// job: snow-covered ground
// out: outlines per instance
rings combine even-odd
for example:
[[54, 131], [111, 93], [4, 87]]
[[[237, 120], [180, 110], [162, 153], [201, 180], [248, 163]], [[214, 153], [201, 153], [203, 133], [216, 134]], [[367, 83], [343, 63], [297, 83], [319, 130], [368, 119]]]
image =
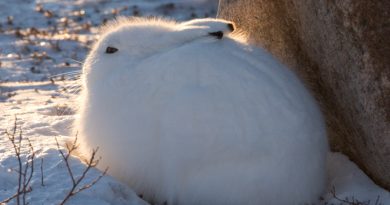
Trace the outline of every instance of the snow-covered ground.
[[[23, 163], [30, 154], [27, 138], [30, 140], [36, 154], [34, 162], [34, 172], [30, 183], [32, 190], [26, 194], [26, 200], [31, 204], [59, 204], [72, 187], [72, 182], [57, 147], [55, 138], [62, 142], [75, 136], [70, 136], [69, 127], [74, 119], [75, 99], [78, 94], [78, 75], [69, 72], [79, 71], [83, 61], [98, 31], [98, 26], [118, 15], [165, 16], [179, 20], [186, 20], [197, 17], [216, 16], [217, 0], [176, 0], [172, 1], [160, 0], [134, 0], [130, 1], [108, 0], [0, 0], [0, 148], [0, 202], [15, 194], [18, 186], [18, 162], [12, 144], [4, 131], [12, 132], [16, 115], [17, 121], [17, 135], [21, 129], [23, 138], [21, 153]], [[390, 204], [390, 193], [374, 184], [358, 167], [342, 154], [329, 153], [329, 181], [328, 190], [319, 204], [349, 204], [345, 201], [366, 204]], [[128, 187], [109, 176], [105, 176], [91, 188], [76, 194], [66, 204], [146, 204]], [[81, 175], [86, 165], [76, 158], [70, 158], [70, 164], [76, 178]], [[79, 187], [90, 183], [103, 173], [93, 168], [88, 173]], [[8, 204], [15, 204], [17, 200], [11, 200]], [[62, 76], [61, 73], [70, 73]]]

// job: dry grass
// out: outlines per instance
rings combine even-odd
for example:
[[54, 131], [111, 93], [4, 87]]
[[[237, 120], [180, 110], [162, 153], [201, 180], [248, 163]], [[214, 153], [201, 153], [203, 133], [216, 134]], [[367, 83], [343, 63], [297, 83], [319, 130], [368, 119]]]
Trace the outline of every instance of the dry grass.
[[[33, 191], [32, 187], [30, 183], [34, 173], [34, 162], [36, 153], [32, 144], [28, 138], [23, 138], [22, 128], [17, 126], [17, 119], [15, 116], [15, 121], [12, 130], [6, 130], [5, 133], [13, 147], [15, 156], [16, 156], [18, 164], [17, 169], [13, 171], [18, 172], [18, 181], [16, 193], [5, 199], [0, 201], [0, 205], [6, 204], [14, 200], [17, 205], [24, 205], [31, 204], [26, 199], [26, 195]], [[85, 161], [86, 166], [79, 177], [75, 177], [74, 171], [73, 171], [69, 160], [72, 153], [76, 151], [78, 147], [77, 142], [77, 135], [74, 141], [71, 145], [66, 145], [66, 153], [62, 150], [56, 138], [57, 148], [62, 157], [62, 159], [66, 166], [67, 172], [72, 182], [72, 184], [66, 195], [61, 202], [60, 205], [64, 204], [72, 197], [85, 190], [90, 188], [96, 184], [102, 177], [106, 175], [108, 168], [101, 174], [89, 183], [82, 186], [79, 185], [84, 181], [90, 170], [98, 165], [100, 158], [96, 159], [96, 155], [99, 149], [97, 148], [93, 150], [90, 158]], [[40, 174], [41, 180], [41, 186], [44, 186], [43, 159], [41, 158]], [[25, 159], [23, 160], [21, 151], [26, 144], [27, 141], [27, 146], [29, 150]]]

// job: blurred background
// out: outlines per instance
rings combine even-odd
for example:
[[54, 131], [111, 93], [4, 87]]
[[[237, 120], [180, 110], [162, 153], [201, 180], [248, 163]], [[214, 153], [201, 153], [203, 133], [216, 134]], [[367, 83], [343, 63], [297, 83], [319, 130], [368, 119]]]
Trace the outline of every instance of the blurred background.
[[78, 70], [95, 38], [99, 27], [118, 16], [161, 16], [182, 21], [194, 18], [215, 17], [219, 0], [103, 0], [0, 0], [0, 82], [41, 81], [47, 80], [54, 75]]

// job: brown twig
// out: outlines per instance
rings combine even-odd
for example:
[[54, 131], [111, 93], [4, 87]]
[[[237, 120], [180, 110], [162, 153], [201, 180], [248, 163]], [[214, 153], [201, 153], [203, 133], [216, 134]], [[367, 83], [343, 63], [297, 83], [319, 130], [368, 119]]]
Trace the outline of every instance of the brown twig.
[[382, 205], [382, 203], [380, 203], [380, 195], [377, 196], [377, 197], [374, 205]]
[[94, 149], [90, 158], [86, 163], [87, 166], [83, 171], [80, 177], [76, 178], [75, 178], [72, 170], [70, 165], [69, 158], [72, 153], [73, 152], [78, 148], [77, 141], [77, 134], [75, 138], [75, 139], [71, 146], [67, 145], [66, 144], [67, 152], [66, 154], [62, 151], [58, 142], [57, 137], [56, 139], [57, 147], [66, 165], [68, 173], [70, 177], [72, 182], [72, 186], [71, 188], [65, 197], [60, 204], [61, 205], [65, 204], [70, 198], [78, 193], [91, 187], [97, 183], [102, 177], [106, 175], [108, 168], [106, 168], [104, 172], [93, 180], [93, 181], [79, 188], [78, 187], [80, 184], [85, 178], [90, 169], [97, 166], [101, 158], [97, 159], [96, 158], [96, 154], [98, 150], [98, 148]]
[[[13, 147], [18, 163], [18, 183], [17, 192], [9, 198], [0, 201], [0, 205], [6, 204], [12, 200], [16, 199], [16, 204], [19, 205], [22, 203], [24, 205], [28, 204], [26, 197], [27, 193], [31, 192], [32, 190], [30, 183], [33, 176], [34, 170], [35, 151], [31, 142], [28, 138], [23, 139], [22, 135], [23, 133], [21, 128], [19, 128], [19, 133], [17, 133], [18, 129], [17, 122], [17, 118], [15, 117], [14, 127], [10, 131], [6, 130], [5, 133], [8, 137]], [[65, 204], [70, 198], [78, 193], [87, 189], [91, 187], [97, 183], [102, 177], [106, 175], [108, 168], [105, 169], [104, 172], [89, 183], [84, 185], [79, 188], [80, 184], [84, 180], [91, 168], [96, 167], [101, 159], [102, 158], [96, 159], [96, 155], [98, 148], [94, 149], [90, 158], [86, 163], [87, 167], [83, 171], [80, 177], [75, 177], [70, 165], [69, 159], [71, 154], [78, 148], [77, 141], [77, 134], [74, 141], [71, 146], [67, 145], [67, 153], [64, 153], [60, 148], [57, 138], [55, 138], [57, 145], [58, 150], [60, 153], [66, 165], [68, 173], [72, 181], [72, 187], [60, 204], [61, 205]], [[21, 155], [21, 150], [24, 139], [28, 142], [29, 149], [30, 149], [24, 167]], [[43, 163], [43, 158], [41, 158], [41, 185], [44, 186]]]
[[19, 193], [15, 193], [14, 195], [8, 198], [3, 200], [3, 201], [0, 202], [0, 205], [1, 205], [5, 204], [4, 205], [6, 204], [15, 198], [17, 198], [19, 195]]
[[41, 158], [40, 170], [41, 172], [41, 186], [46, 186], [44, 185], [44, 181], [43, 166], [43, 158]]
[[[29, 192], [32, 190], [31, 186], [28, 185], [30, 184], [33, 174], [34, 170], [34, 166], [35, 152], [31, 142], [28, 138], [25, 139], [27, 139], [31, 154], [32, 155], [28, 156], [26, 164], [24, 173], [23, 174], [23, 185], [22, 189], [23, 197], [23, 204], [26, 204], [26, 194], [28, 190]], [[31, 166], [29, 166], [29, 162], [31, 161]], [[27, 177], [28, 171], [29, 170], [30, 170], [29, 174]]]
[[68, 173], [70, 176], [73, 186], [76, 183], [75, 180], [73, 173], [70, 167], [69, 162], [68, 160], [70, 155], [71, 155], [73, 151], [77, 149], [77, 137], [76, 135], [75, 140], [70, 148], [67, 143], [66, 147], [68, 152], [66, 155], [63, 151], [62, 151], [58, 142], [57, 138], [55, 138], [58, 150], [60, 153], [66, 165]]
[[[371, 201], [370, 200], [365, 202], [362, 202], [357, 200], [353, 197], [352, 196], [352, 201], [351, 201], [347, 198], [343, 199], [339, 198], [336, 194], [336, 190], [334, 186], [333, 186], [331, 190], [331, 193], [334, 198], [340, 202], [350, 205], [370, 205], [371, 203]], [[380, 197], [379, 195], [376, 199], [376, 200], [374, 205], [382, 205], [379, 201]]]
[[10, 141], [13, 147], [18, 163], [18, 171], [17, 169], [18, 177], [18, 185], [17, 192], [12, 196], [0, 202], [0, 204], [4, 204], [16, 198], [16, 204], [19, 205], [21, 204], [21, 200], [20, 197], [22, 197], [22, 203], [23, 205], [27, 204], [26, 201], [26, 194], [32, 191], [30, 184], [33, 175], [34, 169], [34, 164], [35, 152], [32, 145], [31, 141], [27, 138], [28, 143], [30, 150], [29, 156], [27, 157], [25, 166], [23, 168], [23, 163], [21, 157], [22, 139], [23, 141], [22, 134], [22, 130], [23, 129], [19, 128], [19, 135], [17, 135], [17, 117], [15, 117], [14, 125], [11, 132], [6, 130], [5, 133]]

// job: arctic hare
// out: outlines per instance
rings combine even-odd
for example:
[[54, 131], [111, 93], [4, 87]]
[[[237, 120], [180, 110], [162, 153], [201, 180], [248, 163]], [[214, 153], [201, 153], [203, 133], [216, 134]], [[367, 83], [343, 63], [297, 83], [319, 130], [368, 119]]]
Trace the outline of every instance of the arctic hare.
[[247, 45], [231, 34], [234, 27], [231, 22], [217, 19], [202, 19], [181, 23], [160, 19], [136, 19], [119, 19], [108, 25], [88, 56], [83, 68], [83, 92], [81, 98], [80, 118], [74, 123], [79, 135], [82, 152], [86, 157], [92, 148], [100, 147], [99, 153], [102, 157], [100, 168], [110, 167], [109, 174], [130, 185], [138, 194], [142, 194], [146, 200], [159, 204], [241, 204], [292, 205], [316, 202], [325, 188], [325, 160], [328, 147], [324, 124], [321, 113], [312, 97], [295, 75], [264, 50]]

